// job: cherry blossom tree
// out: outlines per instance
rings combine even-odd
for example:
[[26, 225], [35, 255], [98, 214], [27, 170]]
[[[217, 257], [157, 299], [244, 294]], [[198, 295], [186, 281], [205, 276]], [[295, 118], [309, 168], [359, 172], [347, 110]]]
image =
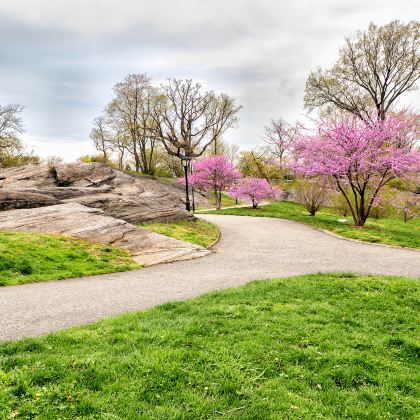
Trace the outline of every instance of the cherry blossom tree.
[[420, 195], [409, 191], [399, 191], [393, 198], [392, 202], [394, 207], [396, 208], [398, 213], [402, 214], [404, 222], [406, 222], [414, 217], [418, 216], [420, 209]]
[[263, 139], [267, 144], [268, 150], [274, 159], [281, 172], [283, 172], [286, 166], [287, 160], [287, 155], [298, 136], [300, 128], [299, 124], [292, 126], [282, 119], [281, 118], [276, 120], [271, 120], [269, 125], [265, 127]]
[[[241, 178], [241, 174], [236, 169], [227, 156], [221, 155], [201, 158], [192, 164], [193, 172], [189, 178], [189, 182], [192, 187], [208, 191], [213, 191], [215, 195], [216, 205], [217, 210], [221, 208], [221, 195], [223, 191], [227, 191], [234, 182]], [[180, 182], [184, 182], [183, 178], [180, 178]]]
[[282, 192], [279, 188], [272, 187], [270, 183], [265, 179], [260, 178], [248, 177], [238, 182], [230, 188], [229, 193], [232, 197], [246, 201], [252, 202], [252, 207], [255, 209], [261, 201], [265, 199], [276, 200], [280, 199]]
[[345, 198], [356, 226], [363, 226], [381, 189], [391, 180], [397, 177], [402, 177], [420, 172], [420, 152], [412, 149], [407, 133], [406, 118], [402, 115], [392, 115], [383, 121], [367, 122], [361, 120], [355, 116], [350, 116], [339, 122], [324, 121], [318, 122], [315, 134], [301, 137], [295, 147], [295, 162], [293, 167], [296, 172], [307, 177], [318, 176], [329, 179]]

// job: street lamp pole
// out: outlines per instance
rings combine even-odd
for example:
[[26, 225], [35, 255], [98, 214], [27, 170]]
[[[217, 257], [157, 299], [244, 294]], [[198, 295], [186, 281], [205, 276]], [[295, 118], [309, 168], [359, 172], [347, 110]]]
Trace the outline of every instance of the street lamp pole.
[[190, 206], [189, 192], [188, 177], [188, 171], [190, 162], [190, 158], [186, 156], [185, 156], [181, 158], [181, 161], [182, 165], [184, 168], [185, 184], [186, 200], [185, 205], [186, 203], [186, 209], [189, 213], [191, 209]]
[[[195, 205], [195, 191], [194, 187], [191, 188], [192, 202], [192, 208], [193, 214], [196, 210]], [[190, 169], [189, 167], [190, 171], [190, 175], [191, 174], [193, 173], [193, 169], [191, 164], [189, 165]]]

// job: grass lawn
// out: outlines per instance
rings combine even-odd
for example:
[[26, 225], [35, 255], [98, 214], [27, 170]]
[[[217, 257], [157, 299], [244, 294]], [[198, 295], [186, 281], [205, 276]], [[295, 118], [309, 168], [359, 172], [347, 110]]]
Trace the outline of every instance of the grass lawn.
[[[222, 194], [221, 206], [224, 207], [228, 207], [237, 205], [236, 200], [228, 195], [223, 193]], [[212, 206], [215, 206], [216, 204], [215, 196], [213, 192], [208, 192], [208, 193], [207, 197]], [[200, 210], [200, 207], [198, 207], [197, 210]], [[239, 205], [242, 202], [238, 202]], [[206, 208], [208, 207], [207, 205]]]
[[0, 344], [0, 418], [75, 418], [128, 419], [141, 418], [174, 419], [242, 418], [247, 419], [325, 418], [390, 419], [415, 418], [418, 414], [420, 372], [418, 368], [420, 327], [417, 321], [420, 296], [420, 284], [417, 280], [391, 277], [329, 274], [303, 276], [263, 282], [254, 282], [238, 289], [212, 293], [189, 301], [167, 304], [147, 311], [129, 314], [37, 338]]
[[0, 285], [13, 285], [38, 281], [54, 280], [66, 278], [129, 270], [140, 267], [134, 262], [126, 250], [102, 244], [96, 244], [74, 238], [52, 234], [0, 232]]
[[275, 217], [293, 220], [304, 223], [316, 228], [330, 231], [345, 237], [375, 243], [380, 243], [400, 246], [405, 247], [420, 248], [420, 219], [409, 220], [406, 224], [400, 219], [393, 217], [378, 219], [368, 219], [364, 227], [354, 227], [351, 216], [347, 217], [348, 222], [344, 223], [337, 221], [344, 218], [332, 210], [326, 209], [319, 211], [313, 218], [300, 204], [285, 201], [262, 206], [255, 209], [249, 207], [243, 208], [230, 209], [208, 212], [210, 213], [249, 216]]
[[140, 227], [187, 242], [202, 246], [206, 248], [208, 247], [216, 241], [219, 235], [219, 229], [214, 224], [198, 219], [194, 221], [186, 220], [163, 223], [149, 224], [145, 224], [139, 225]]

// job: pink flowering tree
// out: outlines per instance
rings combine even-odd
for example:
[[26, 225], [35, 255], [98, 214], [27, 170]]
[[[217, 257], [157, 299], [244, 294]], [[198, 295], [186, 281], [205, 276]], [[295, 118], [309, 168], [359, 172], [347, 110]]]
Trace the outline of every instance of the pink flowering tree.
[[[216, 208], [220, 210], [221, 204], [221, 195], [223, 191], [227, 191], [234, 182], [241, 178], [241, 174], [236, 169], [227, 156], [220, 155], [218, 156], [205, 157], [193, 163], [193, 173], [189, 176], [189, 181], [192, 187], [208, 191], [214, 191], [216, 203]], [[183, 183], [183, 178], [179, 180]]]
[[253, 177], [249, 177], [241, 180], [231, 187], [228, 194], [237, 199], [248, 201], [252, 202], [252, 207], [255, 209], [261, 201], [265, 199], [276, 200], [280, 199], [282, 192], [280, 189], [271, 186], [271, 185], [267, 180]]
[[392, 202], [398, 213], [402, 214], [404, 222], [406, 222], [411, 219], [419, 215], [420, 209], [420, 195], [409, 191], [399, 191], [393, 198]]
[[276, 120], [271, 120], [269, 125], [265, 127], [263, 140], [267, 143], [269, 153], [274, 159], [274, 163], [280, 170], [283, 174], [287, 166], [287, 160], [288, 154], [299, 135], [299, 131], [301, 128], [299, 124], [292, 126], [282, 119], [281, 118]]
[[402, 115], [389, 116], [386, 120], [373, 123], [364, 122], [354, 116], [349, 117], [339, 122], [318, 122], [315, 134], [301, 137], [295, 147], [295, 162], [293, 167], [296, 172], [306, 177], [321, 177], [331, 180], [333, 184], [344, 197], [347, 203], [356, 226], [363, 226], [367, 219], [381, 189], [392, 179], [415, 174], [420, 170], [420, 152], [413, 150], [408, 134], [407, 119]]

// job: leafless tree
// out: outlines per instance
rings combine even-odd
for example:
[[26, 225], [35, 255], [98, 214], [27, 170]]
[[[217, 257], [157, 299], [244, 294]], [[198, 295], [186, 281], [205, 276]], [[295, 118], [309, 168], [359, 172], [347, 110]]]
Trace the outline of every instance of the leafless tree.
[[1, 106], [0, 104], [0, 140], [6, 140], [17, 139], [19, 135], [23, 133], [23, 125], [22, 121], [21, 114], [23, 110], [23, 106], [16, 104], [9, 104], [11, 105]]
[[420, 22], [412, 21], [406, 24], [396, 20], [381, 27], [371, 23], [366, 32], [359, 31], [354, 36], [346, 38], [344, 47], [340, 51], [338, 60], [332, 68], [324, 70], [320, 68], [311, 73], [306, 83], [305, 98], [305, 105], [309, 110], [330, 105], [354, 114], [365, 120], [371, 117], [369, 110], [376, 109], [378, 118], [384, 120], [388, 112], [392, 110], [400, 96], [406, 92], [416, 89], [416, 83], [420, 77]]
[[10, 166], [10, 162], [15, 162], [18, 157], [23, 156], [24, 148], [20, 136], [23, 132], [23, 125], [21, 115], [23, 110], [23, 106], [16, 104], [9, 104], [11, 105], [0, 106], [0, 167]]
[[239, 158], [239, 153], [240, 147], [236, 144], [230, 143], [226, 143], [224, 147], [224, 153], [228, 158], [231, 164], [236, 166], [238, 162]]
[[325, 184], [323, 184], [320, 180], [316, 179], [305, 179], [298, 182], [295, 188], [296, 201], [303, 205], [308, 212], [311, 216], [315, 216], [316, 212], [325, 206], [330, 196], [330, 193]]
[[161, 88], [164, 100], [154, 109], [152, 114], [154, 123], [152, 128], [155, 138], [160, 140], [169, 154], [178, 157], [186, 156], [192, 158], [200, 157], [209, 146], [222, 136], [227, 129], [235, 125], [238, 119], [237, 115], [241, 107], [237, 105], [234, 99], [225, 94], [216, 95], [213, 91], [203, 92], [201, 85], [190, 80], [169, 79]]
[[154, 156], [156, 143], [156, 139], [153, 135], [151, 129], [153, 122], [151, 114], [155, 107], [155, 103], [160, 100], [156, 90], [150, 84], [150, 78], [145, 74], [129, 74], [123, 81], [116, 84], [114, 88], [115, 97], [107, 107], [106, 110], [108, 116], [118, 128], [126, 133], [128, 138], [125, 148], [133, 157], [136, 171], [140, 171], [147, 174], [153, 174], [154, 170]]
[[289, 124], [281, 118], [275, 120], [271, 120], [269, 125], [264, 128], [264, 133], [263, 140], [268, 144], [268, 151], [274, 158], [282, 173], [284, 171], [286, 164], [286, 157], [297, 138], [299, 133], [300, 126], [298, 123], [293, 126]]
[[117, 154], [117, 160], [119, 170], [124, 170], [124, 160], [126, 155], [127, 147], [128, 142], [129, 144], [129, 139], [125, 131], [118, 128], [115, 128], [114, 134], [111, 138], [111, 147], [113, 151]]
[[103, 154], [103, 158], [105, 162], [108, 161], [108, 153], [112, 150], [111, 143], [111, 138], [107, 124], [106, 116], [101, 115], [93, 120], [93, 127], [90, 133], [90, 137], [92, 140], [96, 149]]

